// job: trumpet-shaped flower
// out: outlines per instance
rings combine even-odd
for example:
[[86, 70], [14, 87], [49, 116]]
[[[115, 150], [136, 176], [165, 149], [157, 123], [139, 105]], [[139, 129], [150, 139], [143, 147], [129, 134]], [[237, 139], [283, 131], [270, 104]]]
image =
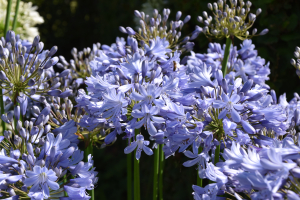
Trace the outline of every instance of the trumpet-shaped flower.
[[239, 114], [236, 110], [241, 110], [244, 108], [242, 104], [236, 104], [239, 102], [240, 98], [240, 96], [236, 94], [233, 94], [230, 98], [225, 94], [223, 92], [222, 96], [222, 100], [215, 100], [213, 103], [213, 107], [216, 108], [224, 108], [220, 113], [218, 117], [219, 119], [223, 119], [229, 111], [230, 115], [231, 113], [231, 118], [236, 122], [240, 122], [241, 120], [241, 118]]
[[152, 155], [153, 153], [153, 151], [148, 147], [147, 146], [149, 145], [149, 141], [144, 140], [144, 139], [143, 135], [138, 134], [136, 137], [136, 141], [134, 141], [128, 146], [124, 149], [124, 153], [127, 154], [131, 153], [133, 150], [137, 148], [136, 153], [136, 159], [139, 160], [141, 156], [141, 152], [143, 151], [148, 155]]
[[50, 170], [46, 167], [34, 166], [33, 169], [33, 171], [26, 171], [26, 176], [27, 176], [24, 181], [24, 183], [27, 187], [32, 186], [30, 190], [30, 192], [37, 192], [41, 191], [45, 199], [46, 198], [47, 199], [50, 195], [49, 190], [49, 186], [52, 190], [56, 190], [59, 189], [59, 185], [56, 181], [58, 177], [57, 177], [55, 173], [51, 168]]

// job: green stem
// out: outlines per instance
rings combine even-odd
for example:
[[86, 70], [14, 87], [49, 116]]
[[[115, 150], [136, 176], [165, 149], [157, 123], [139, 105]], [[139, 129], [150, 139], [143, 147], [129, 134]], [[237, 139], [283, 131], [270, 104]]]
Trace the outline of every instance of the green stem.
[[159, 154], [160, 152], [159, 161], [160, 161], [159, 164], [159, 200], [163, 200], [163, 173], [164, 163], [164, 159], [163, 144], [162, 144], [160, 145], [159, 146]]
[[[88, 162], [88, 156], [89, 154], [93, 155], [93, 146], [91, 142], [90, 142], [87, 148], [85, 149], [84, 154], [85, 158], [85, 162]], [[88, 190], [89, 195], [91, 196], [90, 200], [94, 200], [94, 190], [90, 190], [89, 192]]]
[[[134, 159], [134, 200], [140, 200], [140, 184], [139, 163], [139, 159], [138, 161], [135, 157]], [[138, 129], [135, 130], [135, 135], [138, 135], [140, 132], [140, 130]], [[137, 150], [137, 148], [135, 151], [135, 155]]]
[[5, 37], [8, 30], [9, 26], [10, 14], [12, 2], [12, 0], [8, 0], [7, 5], [7, 7], [6, 12], [7, 10], [6, 15], [5, 26], [4, 31], [4, 35]]
[[159, 170], [159, 166], [160, 158], [159, 160], [160, 154], [159, 156], [160, 152], [160, 149], [159, 144], [156, 149], [154, 151], [154, 166], [153, 183], [153, 200], [157, 200], [158, 194], [158, 180]]
[[[68, 180], [67, 177], [67, 175], [64, 175], [63, 178], [63, 183], [66, 184]], [[64, 191], [64, 196], [67, 197], [68, 197], [68, 195], [66, 191]]]
[[132, 154], [130, 153], [131, 154], [127, 154], [127, 200], [132, 200]]
[[[2, 115], [3, 113], [4, 115], [4, 108], [3, 93], [1, 87], [0, 90], [0, 102], [1, 110], [1, 114], [0, 118]], [[3, 136], [3, 133], [6, 129], [6, 123], [2, 120], [1, 119], [2, 131], [1, 132]]]
[[17, 0], [15, 9], [15, 13], [13, 23], [12, 30], [15, 31], [16, 26], [17, 22], [17, 18], [19, 7], [20, 0]]
[[219, 144], [216, 148], [215, 153], [215, 157], [214, 162], [215, 164], [219, 162], [220, 149], [220, 145]]
[[[204, 180], [199, 177], [199, 170], [198, 168], [197, 175], [197, 185], [201, 187], [203, 186], [203, 182], [201, 181]], [[199, 155], [202, 151], [202, 147], [200, 146], [198, 150]]]
[[224, 78], [227, 73], [227, 65], [229, 57], [230, 49], [232, 41], [229, 36], [226, 40], [226, 45], [225, 49], [224, 56], [222, 63], [222, 68], [223, 76]]

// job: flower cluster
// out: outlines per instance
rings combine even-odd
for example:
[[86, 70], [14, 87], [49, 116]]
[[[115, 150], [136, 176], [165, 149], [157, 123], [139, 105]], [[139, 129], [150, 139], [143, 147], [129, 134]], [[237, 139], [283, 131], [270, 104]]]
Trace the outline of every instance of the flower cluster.
[[298, 47], [297, 46], [294, 53], [294, 57], [295, 56], [297, 60], [296, 61], [293, 59], [291, 59], [291, 63], [296, 69], [296, 73], [300, 78], [300, 48]]
[[[14, 111], [8, 113], [2, 116], [2, 120], [11, 126], [11, 130], [4, 131], [4, 136], [1, 136], [0, 171], [2, 175], [1, 179], [2, 197], [16, 196], [20, 197], [31, 197], [31, 199], [46, 199], [54, 197], [65, 197], [64, 191], [68, 193], [68, 199], [89, 199], [84, 190], [89, 190], [93, 189], [94, 185], [97, 181], [97, 172], [94, 171], [92, 157], [90, 156], [88, 162], [83, 162], [83, 152], [79, 150], [77, 144], [79, 142], [75, 133], [77, 129], [73, 120], [66, 122], [61, 126], [51, 131], [51, 127], [48, 121], [50, 117], [51, 108], [47, 106], [40, 112], [37, 107], [35, 111], [36, 118], [32, 118], [31, 121], [24, 121], [24, 125], [20, 119], [20, 107], [15, 107]], [[15, 119], [17, 121], [16, 126], [12, 126]], [[26, 109], [26, 105], [22, 105], [22, 109]], [[73, 178], [68, 177], [72, 174]]]
[[[58, 61], [57, 57], [50, 58], [57, 52], [57, 47], [53, 47], [50, 51], [46, 50], [42, 51], [44, 45], [39, 40], [39, 36], [35, 37], [34, 42], [30, 44], [27, 40], [22, 40], [11, 31], [9, 31], [5, 40], [2, 36], [0, 46], [1, 88], [5, 91], [6, 98], [5, 105], [1, 119], [7, 125], [0, 139], [0, 158], [1, 190], [0, 197], [18, 199], [26, 198], [37, 199], [50, 199], [54, 198], [67, 199], [90, 199], [85, 190], [92, 190], [97, 182], [97, 174], [93, 165], [92, 154], [87, 158], [86, 162], [83, 162], [84, 154], [78, 147], [79, 142], [78, 135], [78, 127], [77, 123], [81, 117], [82, 111], [78, 108], [74, 111], [72, 102], [67, 98], [71, 93], [68, 85], [60, 86], [65, 80], [69, 80], [68, 76], [70, 70], [67, 69], [60, 73], [55, 73], [52, 67]], [[63, 92], [56, 88], [64, 88]]]
[[[20, 35], [21, 37], [22, 38], [28, 40], [32, 42], [33, 41], [35, 36], [39, 34], [38, 29], [36, 25], [44, 23], [44, 19], [43, 18], [37, 11], [38, 6], [34, 6], [33, 7], [32, 2], [28, 2], [20, 1], [19, 4], [18, 16], [16, 26], [16, 33]], [[4, 26], [5, 27], [3, 23], [5, 22], [7, 5], [8, 1], [6, 0], [1, 0], [0, 3], [0, 27], [3, 28], [3, 29], [0, 29], [0, 35], [4, 35]], [[9, 23], [10, 27], [12, 25], [15, 14], [15, 8], [17, 1], [18, 0], [12, 0], [12, 5], [10, 15], [10, 19]]]
[[70, 70], [67, 69], [60, 73], [55, 73], [52, 66], [58, 62], [58, 58], [53, 56], [57, 50], [56, 46], [52, 47], [51, 50], [43, 50], [44, 43], [39, 41], [41, 37], [37, 36], [35, 37], [33, 43], [31, 43], [26, 40], [21, 40], [19, 36], [15, 36], [14, 31], [8, 31], [6, 39], [1, 38], [0, 47], [0, 81], [1, 85], [0, 88], [5, 90], [5, 95], [12, 97], [13, 104], [15, 104], [18, 96], [23, 95], [30, 97], [31, 99], [38, 98], [42, 95], [58, 96], [62, 98], [68, 97], [72, 92], [70, 89], [63, 86], [63, 90], [57, 89], [65, 82], [60, 80], [69, 74]]
[[[269, 68], [269, 62], [267, 63], [264, 59], [259, 56], [254, 44], [252, 44], [252, 40], [248, 39], [243, 41], [239, 50], [235, 46], [231, 46], [229, 53], [229, 57], [227, 65], [227, 74], [226, 75], [228, 79], [233, 79], [238, 77], [242, 79], [244, 83], [250, 78], [257, 84], [262, 85], [267, 88], [270, 87], [265, 84], [265, 81], [269, 80], [270, 69]], [[188, 57], [187, 64], [191, 67], [202, 65], [203, 63], [211, 67], [212, 73], [212, 77], [218, 77], [218, 70], [222, 70], [222, 63], [225, 52], [225, 44], [223, 47], [217, 43], [210, 43], [206, 54], [203, 54], [191, 52], [191, 56]]]
[[[259, 8], [256, 12], [256, 14], [250, 13], [250, 8], [252, 4], [250, 1], [244, 2], [243, 0], [239, 0], [239, 7], [236, 0], [230, 0], [230, 5], [226, 4], [223, 0], [217, 0], [219, 1], [212, 4], [208, 2], [208, 9], [212, 11], [214, 18], [208, 15], [206, 11], [203, 12], [204, 21], [201, 15], [197, 18], [199, 22], [204, 24], [203, 33], [208, 37], [212, 37], [220, 39], [226, 37], [226, 38], [234, 36], [242, 40], [256, 36], [257, 31], [256, 27], [252, 32], [251, 36], [248, 30], [253, 26], [257, 16], [263, 11]], [[263, 35], [267, 33], [269, 29], [265, 29], [258, 35]], [[248, 16], [248, 23], [247, 21]]]
[[[234, 46], [229, 49], [228, 74], [222, 74], [221, 65], [225, 55], [225, 47], [221, 48], [221, 44], [211, 43], [206, 54], [193, 53], [181, 59], [181, 47], [173, 49], [167, 35], [152, 36], [147, 39], [140, 37], [141, 33], [147, 35], [145, 31], [138, 34], [130, 28], [120, 28], [122, 32], [130, 34], [126, 41], [118, 40], [115, 46], [102, 48], [90, 63], [92, 74], [85, 82], [87, 86], [87, 91], [81, 90], [76, 100], [78, 106], [87, 112], [78, 124], [90, 131], [96, 131], [105, 136], [101, 147], [112, 144], [120, 134], [124, 134], [123, 139], [128, 140], [128, 145], [124, 150], [125, 155], [136, 149], [136, 159], [140, 159], [142, 150], [148, 155], [152, 155], [153, 151], [148, 147], [150, 143], [139, 130], [143, 127], [154, 142], [153, 149], [159, 144], [164, 144], [163, 150], [166, 158], [178, 151], [191, 159], [182, 164], [186, 167], [197, 166], [198, 176], [202, 179], [208, 179], [215, 182], [204, 187], [194, 186], [194, 199], [214, 199], [219, 195], [225, 194], [234, 196], [239, 199], [243, 199], [245, 195], [254, 199], [291, 198], [297, 196], [299, 186], [297, 176], [299, 154], [298, 138], [295, 134], [300, 122], [299, 112], [297, 106], [300, 98], [297, 94], [289, 104], [283, 94], [278, 100], [276, 94], [266, 83], [270, 73], [269, 64], [259, 57], [251, 40], [245, 39], [242, 44], [240, 49]], [[144, 14], [136, 11], [136, 15], [144, 20]], [[247, 14], [251, 4], [247, 3]], [[235, 1], [230, 3], [236, 5]], [[165, 10], [167, 16], [169, 11]], [[239, 12], [244, 12], [242, 8]]]
[[[181, 35], [181, 30], [184, 25], [191, 19], [191, 15], [187, 15], [183, 20], [180, 20], [182, 14], [181, 10], [176, 13], [176, 20], [170, 22], [168, 31], [168, 20], [170, 13], [170, 9], [163, 9], [162, 15], [158, 13], [158, 9], [153, 9], [153, 16], [151, 17], [142, 12], [135, 10], [135, 16], [140, 19], [140, 27], [138, 28], [138, 32], [135, 31], [130, 27], [125, 28], [121, 26], [119, 27], [120, 31], [133, 37], [136, 38], [141, 47], [147, 48], [149, 50], [155, 49], [161, 46], [161, 47], [171, 49], [173, 53], [175, 50], [186, 51], [191, 51], [195, 43], [189, 41], [196, 39], [198, 35], [203, 31], [198, 25], [195, 29], [190, 35], [180, 39]], [[159, 37], [161, 40], [158, 44], [158, 39]]]
[[67, 83], [64, 85], [68, 85], [72, 90], [73, 91], [72, 96], [73, 97], [77, 96], [77, 92], [80, 86], [82, 86], [86, 77], [90, 77], [92, 72], [89, 63], [90, 62], [94, 59], [96, 54], [98, 54], [99, 49], [101, 45], [100, 43], [96, 43], [98, 44], [93, 44], [93, 48], [85, 48], [81, 51], [76, 51], [78, 50], [74, 47], [71, 51], [73, 58], [68, 63], [66, 60], [63, 56], [59, 56], [60, 61], [55, 65], [60, 69], [65, 70], [69, 69], [71, 71], [66, 79]]

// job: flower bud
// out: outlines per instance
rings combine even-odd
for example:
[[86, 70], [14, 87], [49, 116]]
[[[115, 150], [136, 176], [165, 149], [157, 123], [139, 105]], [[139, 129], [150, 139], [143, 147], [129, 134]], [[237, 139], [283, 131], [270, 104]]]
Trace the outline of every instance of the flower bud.
[[268, 29], [264, 29], [259, 35], [263, 35], [267, 34], [269, 30]]
[[208, 3], [207, 6], [209, 10], [213, 10], [212, 4], [210, 3]]
[[262, 11], [261, 7], [260, 9], [259, 7], [256, 12], [257, 17]]
[[57, 46], [53, 46], [50, 51], [48, 55], [48, 57], [51, 57], [57, 52], [58, 48]]
[[36, 36], [35, 37], [32, 44], [33, 47], [37, 46], [40, 40], [40, 36], [38, 35]]
[[200, 16], [198, 16], [197, 19], [198, 22], [203, 23], [203, 18]]

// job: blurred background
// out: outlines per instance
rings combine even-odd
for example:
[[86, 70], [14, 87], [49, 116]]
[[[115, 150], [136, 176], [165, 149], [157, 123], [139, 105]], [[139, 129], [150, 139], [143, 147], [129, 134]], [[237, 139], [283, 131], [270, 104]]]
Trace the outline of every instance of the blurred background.
[[[135, 9], [151, 14], [154, 7], [160, 11], [164, 8], [172, 9], [170, 19], [175, 18], [176, 11], [181, 10], [184, 17], [191, 14], [192, 20], [184, 26], [183, 36], [193, 31], [196, 24], [202, 26], [196, 19], [203, 11], [207, 11], [207, 3], [214, 2], [207, 0], [111, 0], [107, 1], [95, 0], [53, 0], [49, 1], [35, 0], [24, 0], [24, 2], [32, 2], [33, 6], [38, 6], [37, 11], [45, 21], [37, 26], [42, 40], [45, 44], [46, 50], [57, 44], [59, 49], [56, 55], [63, 55], [67, 60], [71, 59], [71, 48], [76, 47], [79, 51], [86, 47], [92, 47], [93, 43], [110, 44], [115, 42], [116, 37], [127, 37], [119, 31], [119, 26], [129, 27], [136, 27], [137, 23], [133, 13]], [[254, 25], [259, 32], [265, 28], [269, 29], [268, 35], [252, 38], [260, 56], [270, 63], [271, 75], [268, 83], [276, 92], [278, 96], [286, 92], [288, 100], [292, 98], [294, 92], [300, 92], [300, 81], [295, 72], [294, 68], [290, 63], [295, 47], [300, 45], [300, 0], [252, 0], [252, 13], [261, 8], [263, 12], [257, 19]], [[95, 150], [94, 155], [96, 168], [99, 173], [99, 180], [96, 192], [96, 197], [101, 200], [122, 199], [126, 198], [126, 157], [123, 152], [126, 142], [119, 139], [115, 144], [104, 149]], [[192, 199], [192, 184], [196, 184], [196, 170], [192, 168], [186, 168], [181, 165], [187, 158], [179, 154], [166, 160], [164, 171], [164, 200], [173, 200]], [[141, 170], [141, 199], [147, 200], [152, 198], [152, 188], [153, 158], [143, 154], [140, 162]], [[195, 41], [194, 52], [205, 53], [209, 42], [225, 43], [225, 40], [219, 41], [208, 40], [204, 35], [200, 35]], [[235, 46], [240, 46], [240, 41], [234, 40]]]

